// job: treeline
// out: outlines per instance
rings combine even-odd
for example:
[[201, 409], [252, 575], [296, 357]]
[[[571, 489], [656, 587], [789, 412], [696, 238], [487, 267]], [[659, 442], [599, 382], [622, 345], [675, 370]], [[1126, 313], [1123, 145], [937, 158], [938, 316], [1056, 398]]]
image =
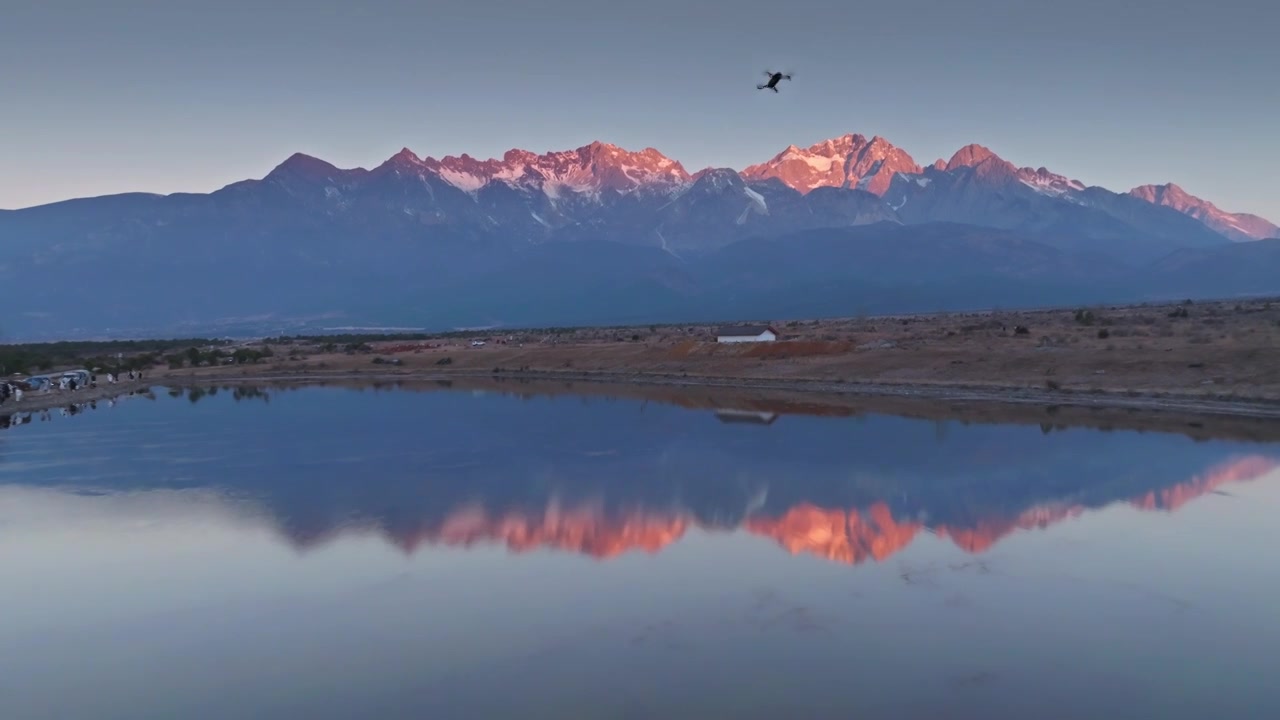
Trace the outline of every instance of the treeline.
[[183, 354], [200, 347], [226, 346], [230, 341], [199, 338], [185, 339], [100, 341], [69, 341], [0, 345], [0, 377], [17, 374], [29, 375], [76, 367], [82, 367], [115, 373], [143, 370], [168, 362], [167, 354]]
[[[397, 342], [424, 341], [462, 338], [493, 335], [564, 335], [586, 330], [604, 330], [609, 328], [584, 327], [512, 328], [499, 328], [441, 331], [430, 333], [417, 332], [395, 333], [356, 333], [282, 336], [266, 338], [264, 342], [282, 345], [301, 343], [335, 347], [352, 347], [381, 342]], [[650, 325], [650, 330], [655, 330], [659, 325]]]
[[205, 350], [195, 347], [189, 347], [183, 352], [165, 355], [163, 359], [170, 369], [180, 369], [186, 367], [216, 366], [227, 364], [250, 364], [259, 362], [264, 359], [274, 357], [275, 353], [268, 344], [260, 349], [242, 347], [230, 352], [215, 348]]
[[297, 343], [343, 346], [349, 345], [353, 346], [376, 342], [399, 341], [423, 341], [438, 338], [448, 337], [460, 333], [384, 333], [378, 334], [337, 334], [285, 336], [266, 338], [264, 342], [282, 345], [289, 345]]

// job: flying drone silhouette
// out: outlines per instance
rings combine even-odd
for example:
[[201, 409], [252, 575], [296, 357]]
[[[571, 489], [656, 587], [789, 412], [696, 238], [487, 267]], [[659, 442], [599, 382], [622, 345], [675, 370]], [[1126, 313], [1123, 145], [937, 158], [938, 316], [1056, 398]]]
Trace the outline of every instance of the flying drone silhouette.
[[777, 85], [779, 81], [783, 79], [790, 80], [793, 74], [789, 73], [775, 72], [766, 70], [764, 73], [769, 79], [766, 83], [757, 85], [757, 90], [770, 89], [777, 93], [778, 91]]

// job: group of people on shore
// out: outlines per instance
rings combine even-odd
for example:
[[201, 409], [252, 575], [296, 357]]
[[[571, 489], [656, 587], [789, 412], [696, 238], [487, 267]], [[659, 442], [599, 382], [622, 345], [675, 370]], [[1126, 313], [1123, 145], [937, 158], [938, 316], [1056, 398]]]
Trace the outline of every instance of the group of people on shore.
[[[141, 371], [129, 370], [127, 376], [130, 381], [140, 380], [144, 377]], [[108, 384], [116, 384], [119, 380], [118, 375], [111, 373], [107, 373], [106, 377]]]
[[24, 392], [22, 388], [12, 383], [0, 383], [0, 405], [4, 404], [12, 398], [15, 402], [21, 402]]
[[[37, 389], [32, 388], [32, 381], [12, 381], [0, 382], [0, 406], [9, 401], [22, 402], [25, 393], [39, 391], [47, 394], [54, 391], [65, 392], [73, 392], [88, 388], [98, 388], [98, 376], [94, 374], [87, 374], [87, 380], [82, 379], [86, 376], [81, 370], [80, 373], [65, 373], [55, 381], [41, 382]], [[121, 377], [114, 373], [106, 373], [104, 377], [107, 384], [115, 384], [122, 381]], [[129, 370], [127, 376], [129, 381], [141, 380], [143, 376], [141, 371]]]

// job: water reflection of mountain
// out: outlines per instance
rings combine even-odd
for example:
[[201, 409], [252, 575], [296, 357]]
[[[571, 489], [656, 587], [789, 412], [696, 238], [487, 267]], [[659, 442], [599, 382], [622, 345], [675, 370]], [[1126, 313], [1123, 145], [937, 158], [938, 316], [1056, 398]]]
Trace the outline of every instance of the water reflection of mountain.
[[1194, 441], [1178, 435], [1070, 430], [1043, 434], [1037, 426], [953, 425], [883, 416], [840, 418], [793, 416], [761, 428], [720, 422], [714, 412], [693, 412], [660, 404], [561, 397], [523, 400], [463, 393], [403, 394], [322, 389], [284, 394], [269, 403], [236, 403], [224, 393], [191, 402], [149, 402], [128, 409], [140, 421], [164, 420], [163, 441], [153, 448], [113, 442], [113, 432], [137, 434], [127, 423], [98, 422], [98, 413], [78, 419], [102, 436], [102, 445], [131, 448], [128, 453], [92, 453], [83, 470], [38, 469], [0, 476], [0, 483], [84, 489], [83, 477], [101, 477], [93, 489], [108, 491], [190, 487], [215, 490], [262, 506], [292, 545], [311, 548], [353, 529], [373, 529], [409, 553], [428, 545], [504, 544], [516, 551], [547, 546], [606, 558], [632, 550], [657, 551], [694, 528], [744, 531], [770, 537], [789, 550], [850, 562], [889, 557], [926, 531], [946, 538], [977, 553], [1015, 530], [1049, 525], [1093, 508], [1122, 502], [1146, 509], [1172, 509], [1231, 480], [1256, 478], [1278, 465], [1280, 450], [1268, 445]]
[[[982, 553], [1013, 532], [1049, 526], [1111, 502], [1086, 505], [1064, 500], [1031, 506], [1012, 514], [993, 514], [951, 524], [896, 514], [888, 502], [878, 501], [851, 508], [825, 507], [807, 501], [780, 508], [780, 503], [764, 502], [764, 491], [743, 505], [726, 504], [719, 518], [708, 518], [676, 503], [622, 507], [609, 502], [606, 482], [594, 500], [569, 501], [557, 496], [519, 506], [507, 501], [474, 499], [412, 519], [390, 515], [366, 518], [366, 523], [408, 553], [433, 544], [452, 547], [500, 543], [517, 552], [549, 547], [606, 558], [632, 551], [655, 552], [680, 539], [691, 529], [718, 531], [739, 529], [771, 538], [792, 553], [808, 553], [850, 564], [889, 558], [924, 532], [951, 539], [958, 547], [972, 553]], [[1253, 455], [1224, 463], [1181, 483], [1114, 500], [1145, 510], [1172, 510], [1227, 483], [1254, 479], [1280, 466], [1277, 460]], [[301, 547], [317, 545], [342, 533], [340, 524], [309, 528], [293, 527], [290, 541]], [[745, 499], [738, 495], [725, 501], [736, 502]]]

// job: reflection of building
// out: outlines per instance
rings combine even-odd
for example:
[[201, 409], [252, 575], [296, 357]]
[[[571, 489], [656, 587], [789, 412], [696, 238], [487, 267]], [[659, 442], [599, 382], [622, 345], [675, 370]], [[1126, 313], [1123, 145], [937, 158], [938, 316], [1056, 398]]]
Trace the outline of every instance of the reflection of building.
[[716, 416], [721, 422], [728, 423], [741, 423], [770, 425], [777, 420], [778, 414], [773, 412], [727, 409], [716, 410]]
[[717, 328], [717, 341], [723, 343], [750, 342], [768, 342], [775, 341], [779, 335], [771, 326], [733, 326]]

